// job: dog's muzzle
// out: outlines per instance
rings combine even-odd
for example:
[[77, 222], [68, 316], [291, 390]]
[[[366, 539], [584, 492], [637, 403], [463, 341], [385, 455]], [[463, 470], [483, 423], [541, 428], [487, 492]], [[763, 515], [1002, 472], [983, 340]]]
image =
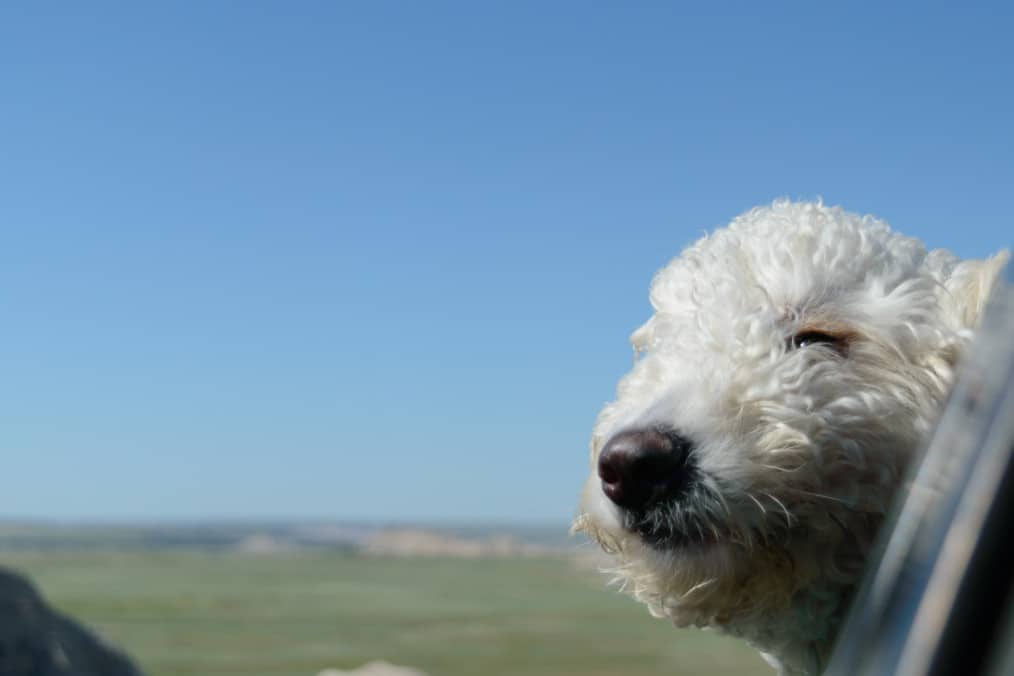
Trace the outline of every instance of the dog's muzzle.
[[660, 502], [677, 499], [688, 489], [692, 475], [690, 459], [693, 446], [691, 441], [672, 430], [660, 428], [624, 430], [611, 438], [602, 449], [598, 461], [598, 475], [601, 480], [603, 493], [617, 506], [634, 513], [643, 513]]

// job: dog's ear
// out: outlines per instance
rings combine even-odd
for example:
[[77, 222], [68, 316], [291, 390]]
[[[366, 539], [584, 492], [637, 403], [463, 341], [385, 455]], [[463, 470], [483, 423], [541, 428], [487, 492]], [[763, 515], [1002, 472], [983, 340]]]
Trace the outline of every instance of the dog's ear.
[[970, 260], [959, 263], [945, 282], [946, 293], [943, 302], [945, 309], [953, 318], [960, 328], [973, 329], [978, 325], [983, 310], [1000, 272], [1010, 257], [1010, 251], [1004, 250], [985, 260]]

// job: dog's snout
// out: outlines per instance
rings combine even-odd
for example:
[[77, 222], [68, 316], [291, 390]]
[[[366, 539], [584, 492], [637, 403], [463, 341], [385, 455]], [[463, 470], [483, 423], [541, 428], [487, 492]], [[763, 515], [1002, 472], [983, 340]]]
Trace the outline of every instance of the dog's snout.
[[598, 462], [598, 475], [602, 482], [603, 491], [612, 502], [621, 507], [632, 510], [643, 510], [663, 499], [677, 494], [687, 483], [690, 471], [688, 462], [692, 444], [688, 439], [674, 432], [652, 428], [631, 430], [618, 433], [607, 442], [600, 454]]

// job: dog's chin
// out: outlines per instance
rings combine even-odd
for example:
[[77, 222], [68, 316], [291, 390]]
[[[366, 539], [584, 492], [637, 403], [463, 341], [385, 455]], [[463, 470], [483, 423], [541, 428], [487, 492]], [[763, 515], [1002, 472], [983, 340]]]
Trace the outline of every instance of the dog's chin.
[[572, 531], [586, 533], [610, 553], [617, 550], [646, 549], [659, 554], [689, 554], [703, 551], [720, 543], [713, 534], [689, 533], [664, 527], [660, 528], [643, 524], [630, 527], [623, 526], [609, 520], [604, 523], [584, 515], [575, 522]]
[[666, 514], [665, 505], [659, 505], [655, 509], [639, 512], [623, 509], [615, 505], [603, 494], [597, 481], [590, 481], [586, 486], [582, 501], [582, 513], [574, 523], [573, 530], [586, 533], [608, 550], [626, 549], [632, 547], [645, 547], [658, 553], [689, 553], [705, 550], [720, 543], [720, 534], [717, 526], [708, 524], [704, 519], [685, 519], [678, 527]]
[[674, 528], [667, 524], [657, 525], [648, 521], [640, 520], [635, 516], [630, 516], [631, 524], [625, 529], [633, 535], [636, 535], [644, 545], [656, 551], [667, 552], [698, 550], [715, 545], [718, 541], [716, 534], [711, 531], [700, 530], [693, 532]]
[[620, 510], [621, 522], [624, 530], [638, 537], [643, 544], [657, 551], [689, 551], [703, 549], [714, 545], [725, 538], [721, 531], [724, 525], [715, 523], [710, 519], [692, 509], [687, 509], [686, 503], [677, 502], [678, 498], [671, 501], [664, 501], [641, 511], [629, 510]]

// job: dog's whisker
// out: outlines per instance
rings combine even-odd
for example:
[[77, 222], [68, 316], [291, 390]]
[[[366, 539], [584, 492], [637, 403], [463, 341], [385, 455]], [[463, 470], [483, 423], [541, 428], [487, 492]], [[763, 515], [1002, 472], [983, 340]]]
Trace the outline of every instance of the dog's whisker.
[[774, 472], [790, 474], [798, 472], [801, 468], [799, 467], [787, 467], [767, 464], [763, 464], [758, 466]]
[[830, 519], [834, 522], [841, 528], [843, 532], [848, 532], [848, 529], [845, 524], [841, 520], [841, 519], [832, 512], [827, 512]]
[[763, 505], [752, 493], [746, 492], [745, 495], [756, 504], [762, 515], [762, 517], [767, 517], [767, 510]]
[[794, 492], [811, 497], [827, 500], [851, 507], [852, 503], [846, 500], [829, 495], [808, 491], [797, 488], [789, 488]]
[[771, 494], [766, 492], [763, 494], [778, 505], [782, 510], [784, 514], [787, 528], [791, 528], [792, 524], [794, 520], [792, 516], [787, 508], [783, 502]]
[[710, 491], [710, 495], [714, 496], [714, 497], [723, 510], [725, 519], [730, 522], [732, 521], [732, 512], [724, 495], [719, 491]]
[[682, 599], [686, 599], [698, 591], [714, 584], [717, 580], [717, 578], [710, 578], [694, 585], [681, 595]]

